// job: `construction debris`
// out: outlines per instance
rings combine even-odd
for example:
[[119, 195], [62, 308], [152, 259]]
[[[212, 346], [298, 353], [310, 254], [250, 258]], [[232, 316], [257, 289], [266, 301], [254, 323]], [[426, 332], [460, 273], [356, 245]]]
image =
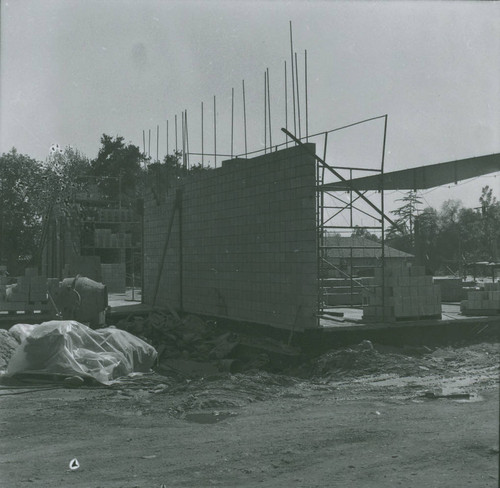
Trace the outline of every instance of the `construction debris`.
[[227, 330], [210, 321], [206, 321], [194, 315], [188, 315], [181, 319], [166, 313], [155, 311], [146, 317], [132, 316], [118, 322], [117, 327], [134, 334], [158, 348], [158, 371], [169, 375], [173, 374], [182, 377], [197, 377], [208, 376], [226, 372], [240, 372], [256, 369], [276, 372], [297, 363], [302, 357], [299, 349], [274, 339]]

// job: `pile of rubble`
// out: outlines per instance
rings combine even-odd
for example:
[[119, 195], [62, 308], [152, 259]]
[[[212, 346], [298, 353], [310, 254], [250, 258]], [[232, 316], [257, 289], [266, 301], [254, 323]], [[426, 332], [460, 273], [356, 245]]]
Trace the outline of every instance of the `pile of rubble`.
[[189, 315], [182, 318], [166, 313], [155, 311], [146, 316], [131, 316], [118, 322], [116, 327], [127, 331], [153, 345], [158, 351], [157, 371], [168, 376], [191, 377], [205, 377], [226, 372], [236, 373], [254, 370], [263, 370], [271, 372], [279, 372], [300, 361], [302, 356], [298, 349], [271, 338], [233, 332], [222, 327], [213, 321], [206, 321], [197, 316]]

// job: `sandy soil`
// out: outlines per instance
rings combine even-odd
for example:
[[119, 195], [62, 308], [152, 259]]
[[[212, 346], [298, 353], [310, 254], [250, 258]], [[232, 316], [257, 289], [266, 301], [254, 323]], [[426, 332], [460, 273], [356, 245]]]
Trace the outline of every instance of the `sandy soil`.
[[[259, 371], [189, 380], [176, 380], [155, 374], [137, 375], [106, 388], [82, 388], [2, 387], [0, 394], [1, 447], [0, 487], [80, 487], [84, 488], [129, 487], [256, 487], [450, 487], [498, 487], [498, 435], [499, 431], [498, 344], [486, 343], [459, 348], [444, 348], [417, 354], [385, 348], [374, 350], [342, 350], [327, 354], [289, 375], [278, 375]], [[68, 469], [71, 458], [78, 458], [80, 468], [74, 471]], [[452, 393], [470, 394], [469, 398], [445, 397]], [[431, 398], [430, 392], [446, 398]]]

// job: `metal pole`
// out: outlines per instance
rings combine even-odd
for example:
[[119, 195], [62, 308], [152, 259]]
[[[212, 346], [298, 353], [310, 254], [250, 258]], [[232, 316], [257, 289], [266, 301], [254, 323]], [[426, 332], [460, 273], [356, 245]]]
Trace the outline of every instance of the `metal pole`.
[[295, 65], [296, 77], [297, 107], [298, 122], [299, 132], [299, 136], [300, 140], [302, 138], [301, 133], [301, 124], [300, 107], [299, 88], [298, 67], [297, 57], [297, 53], [295, 53]]
[[177, 113], [175, 116], [175, 148], [176, 154], [178, 151], [178, 132], [177, 117]]
[[272, 139], [271, 118], [271, 114], [270, 93], [270, 83], [269, 70], [267, 67], [267, 92], [268, 108], [268, 112], [269, 132], [269, 140], [271, 151], [272, 149]]
[[246, 108], [245, 89], [245, 84], [243, 79], [242, 81], [243, 100], [243, 104], [244, 124], [244, 131], [245, 151], [245, 157], [247, 157], [247, 133], [246, 114]]
[[[381, 226], [381, 238], [382, 252], [381, 256], [382, 262], [382, 295], [383, 319], [385, 319], [386, 313], [386, 302], [385, 283], [386, 279], [385, 272], [385, 224], [384, 219], [382, 219]], [[381, 169], [382, 181], [384, 177], [385, 153], [386, 142], [387, 124], [387, 119], [388, 117], [386, 113], [384, 121], [384, 130], [383, 143], [381, 163]], [[384, 188], [382, 184], [381, 189], [381, 210], [384, 214], [385, 203], [384, 192]]]
[[[286, 59], [284, 62], [284, 78], [285, 98], [285, 127], [288, 131], [288, 110], [287, 105], [288, 107], [287, 96], [288, 98], [287, 91], [287, 68]], [[286, 136], [286, 147], [288, 147], [288, 136]]]
[[143, 130], [143, 153], [146, 154], [145, 147], [145, 130]]
[[305, 66], [305, 100], [306, 120], [306, 139], [308, 143], [308, 78], [307, 57], [307, 50], [305, 50], [305, 60], [304, 58]]
[[186, 108], [185, 113], [185, 121], [186, 129], [185, 127], [186, 135], [186, 150], [187, 164], [189, 170], [190, 168], [190, 162], [189, 145], [189, 141], [188, 122], [188, 113]]
[[234, 119], [234, 88], [232, 88], [231, 110], [231, 160], [233, 157], [233, 139]]
[[384, 117], [384, 128], [383, 145], [382, 152], [381, 169], [382, 175], [384, 171], [385, 159], [385, 152], [386, 142], [387, 124], [388, 120], [388, 116], [387, 113]]
[[264, 150], [266, 154], [267, 152], [267, 75], [265, 70], [264, 75], [264, 122], [264, 127], [265, 139], [264, 137], [265, 146]]
[[168, 157], [169, 151], [169, 123], [167, 119], [166, 124], [166, 144], [167, 151], [166, 153]]
[[184, 109], [181, 113], [181, 132], [182, 152], [182, 167], [185, 168], [186, 166], [186, 149], [184, 137]]
[[298, 133], [297, 132], [296, 121], [295, 95], [295, 91], [294, 72], [294, 68], [293, 47], [292, 22], [290, 20], [290, 43], [291, 65], [291, 72], [292, 82], [293, 104], [293, 110], [294, 130], [294, 134]]
[[148, 156], [150, 159], [150, 155], [151, 141], [151, 129], [149, 129], [149, 133], [148, 146]]
[[156, 161], [159, 161], [159, 125], [157, 125], [157, 154], [156, 154], [157, 156]]
[[216, 140], [216, 97], [214, 94], [214, 163], [215, 169], [217, 166], [217, 159]]
[[183, 160], [183, 164], [184, 168], [187, 168], [187, 162], [186, 147], [185, 128], [185, 113], [183, 110], [182, 115], [182, 142]]
[[201, 147], [202, 163], [202, 167], [204, 167], [204, 111], [203, 102], [201, 102]]

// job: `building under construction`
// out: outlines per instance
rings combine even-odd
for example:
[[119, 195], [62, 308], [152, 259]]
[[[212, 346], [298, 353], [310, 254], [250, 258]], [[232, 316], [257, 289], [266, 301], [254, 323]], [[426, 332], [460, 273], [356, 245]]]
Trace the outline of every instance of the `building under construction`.
[[[394, 261], [385, 244], [385, 222], [393, 223], [384, 210], [384, 190], [417, 190], [451, 183], [500, 170], [500, 155], [496, 154], [384, 174], [383, 153], [379, 167], [364, 168], [334, 167], [317, 155], [316, 144], [303, 142], [290, 135], [296, 144], [248, 159], [242, 157], [224, 161], [221, 167], [189, 176], [158, 189], [151, 186], [145, 198], [143, 256], [144, 278], [143, 301], [148, 305], [166, 307], [192, 313], [295, 330], [302, 330], [321, 327], [331, 312], [331, 295], [347, 295], [359, 297], [365, 322], [441, 318], [440, 288], [422, 267], [411, 263], [411, 259]], [[356, 225], [356, 212], [361, 212], [376, 223], [365, 227], [379, 234], [380, 241], [358, 245], [354, 240], [330, 239], [331, 233], [350, 235]], [[363, 263], [361, 275], [355, 264], [361, 252], [368, 252], [375, 258]], [[343, 282], [338, 290], [331, 279], [332, 269]], [[335, 256], [343, 256], [343, 269], [335, 263]], [[325, 148], [328, 132], [316, 136], [325, 138]], [[490, 305], [500, 309], [500, 302]]]

